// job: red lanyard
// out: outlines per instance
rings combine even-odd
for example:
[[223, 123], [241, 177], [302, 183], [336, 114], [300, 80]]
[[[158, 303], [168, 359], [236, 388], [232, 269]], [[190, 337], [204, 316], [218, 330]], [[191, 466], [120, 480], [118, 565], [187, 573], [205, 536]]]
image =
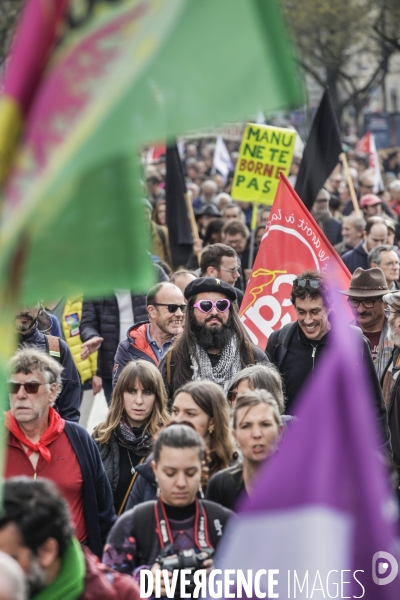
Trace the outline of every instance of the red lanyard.
[[[197, 547], [201, 550], [212, 549], [213, 547], [209, 540], [208, 533], [207, 516], [202, 502], [195, 498], [195, 505], [194, 539]], [[173, 544], [173, 539], [169, 523], [164, 504], [160, 497], [154, 505], [156, 525], [156, 531], [158, 535], [161, 548], [164, 549], [169, 544]]]

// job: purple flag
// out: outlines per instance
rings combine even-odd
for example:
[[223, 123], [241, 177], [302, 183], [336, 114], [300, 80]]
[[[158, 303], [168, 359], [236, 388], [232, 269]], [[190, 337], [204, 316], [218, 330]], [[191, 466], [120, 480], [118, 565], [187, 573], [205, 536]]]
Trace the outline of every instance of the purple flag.
[[[355, 357], [361, 351], [349, 327], [333, 315], [330, 344], [298, 401], [298, 421], [287, 434], [274, 458], [263, 467], [251, 498], [240, 504], [238, 515], [232, 520], [217, 554], [216, 568], [243, 570], [252, 569], [253, 579], [258, 571], [265, 569], [268, 573], [259, 577], [260, 589], [269, 597], [292, 598], [364, 598], [368, 600], [394, 600], [400, 598], [400, 577], [398, 573], [398, 550], [395, 545], [397, 508], [389, 483], [386, 461], [379, 449], [378, 422], [363, 366]], [[258, 595], [253, 591], [248, 597]]]

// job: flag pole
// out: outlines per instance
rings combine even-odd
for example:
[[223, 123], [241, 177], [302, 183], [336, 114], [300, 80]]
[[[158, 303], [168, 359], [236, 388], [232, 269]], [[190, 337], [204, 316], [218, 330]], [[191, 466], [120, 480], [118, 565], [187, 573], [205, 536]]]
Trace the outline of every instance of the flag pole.
[[346, 180], [348, 185], [352, 201], [354, 210], [357, 216], [362, 216], [356, 195], [352, 178], [350, 173], [346, 153], [342, 152], [339, 157], [342, 162], [345, 172], [346, 176]]
[[257, 222], [257, 217], [258, 205], [255, 201], [253, 204], [251, 223], [250, 241], [249, 256], [248, 269], [252, 269], [254, 257], [254, 250], [255, 234]]
[[[191, 227], [193, 239], [194, 242], [199, 239], [199, 235], [192, 204], [191, 199], [189, 193], [186, 192], [184, 195], [189, 219]], [[196, 255], [198, 261], [199, 267], [200, 265], [201, 252], [197, 252]]]

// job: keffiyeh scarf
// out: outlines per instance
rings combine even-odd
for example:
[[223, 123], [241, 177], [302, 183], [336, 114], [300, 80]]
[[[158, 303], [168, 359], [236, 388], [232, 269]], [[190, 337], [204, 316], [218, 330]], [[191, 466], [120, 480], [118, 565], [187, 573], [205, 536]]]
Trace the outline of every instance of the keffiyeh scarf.
[[209, 358], [205, 350], [196, 343], [196, 358], [191, 354], [191, 367], [193, 371], [192, 381], [203, 380], [210, 380], [216, 383], [227, 393], [231, 379], [242, 369], [237, 337], [234, 335], [226, 346], [222, 350], [220, 359], [217, 364], [213, 367]]

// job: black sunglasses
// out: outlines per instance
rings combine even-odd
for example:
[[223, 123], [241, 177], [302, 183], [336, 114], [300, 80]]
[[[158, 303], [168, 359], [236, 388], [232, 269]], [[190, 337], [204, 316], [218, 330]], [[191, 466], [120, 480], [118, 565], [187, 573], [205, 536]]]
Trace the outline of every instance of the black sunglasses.
[[314, 278], [296, 278], [293, 282], [293, 287], [296, 288], [303, 288], [310, 287], [314, 289], [320, 289], [322, 285], [322, 281], [320, 279]]
[[159, 303], [153, 302], [152, 306], [165, 306], [167, 307], [169, 312], [172, 314], [174, 313], [179, 309], [184, 313], [187, 305], [185, 304], [180, 305], [176, 304], [171, 304]]
[[9, 393], [14, 394], [18, 393], [18, 392], [22, 386], [28, 394], [34, 394], [38, 392], [40, 386], [45, 384], [37, 382], [26, 382], [23, 384], [18, 382], [10, 381], [9, 380], [8, 385]]

